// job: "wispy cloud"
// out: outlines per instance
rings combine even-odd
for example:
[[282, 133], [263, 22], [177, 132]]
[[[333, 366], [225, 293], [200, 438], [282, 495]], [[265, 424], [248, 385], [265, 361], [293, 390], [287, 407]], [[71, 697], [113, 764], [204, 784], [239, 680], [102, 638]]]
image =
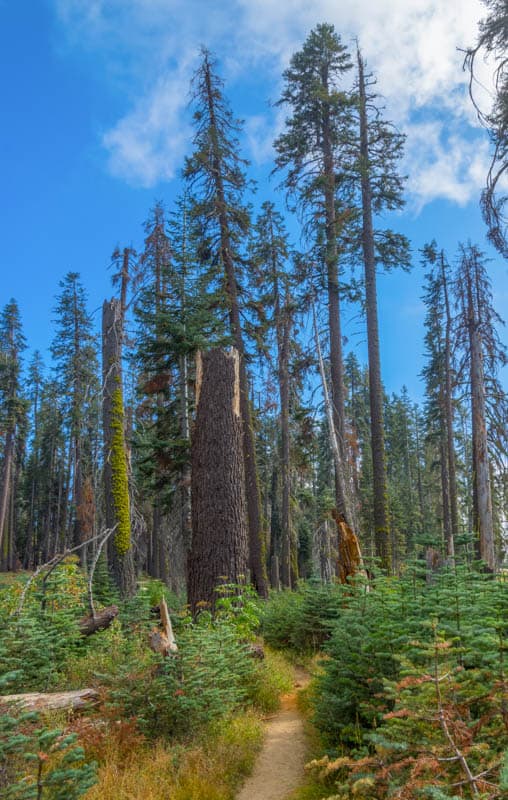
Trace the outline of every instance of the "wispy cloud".
[[[416, 209], [439, 196], [463, 204], [477, 193], [484, 180], [488, 146], [476, 129], [478, 124], [467, 94], [467, 76], [462, 72], [463, 49], [476, 40], [478, 22], [485, 10], [480, 0], [371, 0], [314, 0], [313, 4], [303, 0], [186, 0], [53, 0], [61, 27], [73, 47], [84, 47], [129, 76], [130, 109], [103, 137], [113, 174], [146, 186], [171, 179], [189, 146], [190, 133], [185, 113], [194, 55], [202, 42], [218, 53], [229, 85], [234, 88], [255, 76], [272, 100], [277, 94], [281, 71], [312, 26], [323, 20], [331, 21], [347, 43], [358, 36], [369, 65], [377, 74], [379, 88], [386, 99], [387, 113], [408, 136], [406, 168], [409, 175], [409, 187]], [[251, 157], [258, 163], [271, 161], [273, 134], [281, 129], [283, 115], [269, 107], [246, 118], [245, 143]], [[482, 81], [489, 84], [489, 67], [480, 63]]]

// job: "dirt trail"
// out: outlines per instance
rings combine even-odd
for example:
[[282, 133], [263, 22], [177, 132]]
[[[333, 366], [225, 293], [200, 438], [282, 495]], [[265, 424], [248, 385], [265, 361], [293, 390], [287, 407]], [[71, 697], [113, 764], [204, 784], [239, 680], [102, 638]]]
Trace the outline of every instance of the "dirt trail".
[[306, 758], [306, 743], [302, 718], [297, 708], [297, 691], [309, 682], [310, 676], [301, 670], [296, 669], [295, 691], [282, 697], [281, 710], [274, 716], [266, 721], [266, 733], [262, 750], [257, 760], [252, 774], [244, 785], [236, 800], [282, 800], [302, 783]]

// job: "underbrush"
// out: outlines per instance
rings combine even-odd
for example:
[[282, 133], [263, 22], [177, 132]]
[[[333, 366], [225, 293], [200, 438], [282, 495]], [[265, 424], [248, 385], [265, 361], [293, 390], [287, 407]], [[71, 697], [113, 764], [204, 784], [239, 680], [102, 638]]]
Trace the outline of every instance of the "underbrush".
[[319, 651], [328, 638], [341, 612], [344, 592], [343, 587], [337, 584], [324, 584], [311, 581], [306, 583], [301, 583], [295, 591], [288, 590], [271, 594], [269, 602], [260, 607], [260, 620], [261, 632], [265, 641], [272, 647], [285, 650], [301, 656], [311, 655]]
[[[76, 563], [69, 562], [56, 569], [44, 586], [35, 581], [30, 587], [18, 614], [25, 581], [6, 586], [0, 598], [0, 669], [9, 676], [9, 693], [63, 690], [88, 686], [98, 688], [102, 699], [100, 710], [82, 718], [54, 720], [22, 714], [11, 708], [0, 710], [0, 782], [3, 796], [17, 800], [36, 796], [48, 800], [70, 800], [89, 791], [91, 799], [112, 797], [228, 800], [251, 766], [261, 739], [261, 724], [257, 715], [275, 711], [281, 694], [291, 689], [294, 672], [282, 655], [267, 649], [263, 660], [254, 642], [259, 622], [259, 604], [245, 587], [223, 587], [214, 618], [205, 611], [194, 622], [177, 598], [168, 596], [179, 651], [165, 658], [148, 649], [149, 632], [159, 623], [151, 608], [165, 591], [160, 583], [145, 581], [135, 599], [121, 605], [119, 616], [108, 629], [88, 638], [79, 635], [78, 621], [86, 612], [86, 587]], [[36, 794], [39, 774], [47, 775], [40, 795]], [[96, 778], [94, 763], [100, 764], [96, 789], [88, 789]]]
[[[373, 800], [432, 798], [439, 800], [473, 797], [492, 800], [508, 795], [508, 586], [503, 576], [496, 579], [466, 567], [433, 576], [429, 584], [414, 570], [401, 579], [378, 579], [368, 592], [364, 586], [348, 587], [339, 594], [335, 620], [325, 643], [322, 671], [307, 694], [314, 722], [323, 738], [321, 754], [310, 763], [307, 783], [293, 800], [327, 797], [339, 800], [362, 798]], [[269, 625], [279, 631], [279, 642], [291, 641], [291, 632], [299, 630], [298, 614], [306, 606], [301, 598], [279, 601], [274, 614], [268, 609]], [[287, 601], [288, 617], [285, 621], [282, 608]]]

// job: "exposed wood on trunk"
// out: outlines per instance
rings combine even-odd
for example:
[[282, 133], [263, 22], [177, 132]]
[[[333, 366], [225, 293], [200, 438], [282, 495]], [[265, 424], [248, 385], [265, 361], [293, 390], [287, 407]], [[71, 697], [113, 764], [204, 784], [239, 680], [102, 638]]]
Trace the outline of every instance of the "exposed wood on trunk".
[[359, 573], [364, 574], [362, 563], [362, 557], [358, 539], [355, 533], [340, 515], [336, 509], [332, 509], [332, 514], [337, 526], [339, 555], [338, 560], [340, 582], [344, 584], [352, 577]]
[[248, 567], [248, 543], [242, 439], [242, 420], [238, 412], [239, 378], [240, 359], [237, 350], [227, 353], [219, 348], [202, 355], [202, 378], [191, 449], [192, 471], [192, 543], [188, 564], [188, 600], [194, 614], [198, 611], [200, 602], [213, 608], [216, 597], [216, 589], [222, 582], [239, 583], [245, 580]]
[[111, 605], [92, 615], [82, 618], [79, 623], [80, 633], [84, 636], [88, 636], [109, 627], [115, 618], [118, 616], [119, 610], [116, 605]]
[[150, 646], [153, 651], [159, 653], [165, 657], [171, 654], [178, 652], [178, 647], [174, 635], [168, 608], [165, 598], [162, 599], [159, 605], [162, 630], [155, 628], [150, 632]]
[[89, 709], [93, 706], [98, 704], [100, 700], [99, 693], [95, 690], [91, 688], [64, 692], [48, 693], [31, 693], [0, 696], [0, 707], [3, 705], [14, 705], [26, 711], [53, 711], [58, 710], [75, 712]]

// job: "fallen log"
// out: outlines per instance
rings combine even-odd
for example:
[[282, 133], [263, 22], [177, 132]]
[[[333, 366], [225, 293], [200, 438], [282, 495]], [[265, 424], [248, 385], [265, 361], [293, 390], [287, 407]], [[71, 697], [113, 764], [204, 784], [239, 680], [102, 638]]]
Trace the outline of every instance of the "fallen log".
[[56, 710], [79, 711], [89, 708], [99, 702], [99, 694], [95, 689], [88, 688], [86, 689], [63, 692], [47, 693], [30, 693], [4, 696], [0, 696], [0, 705], [16, 705], [25, 711], [48, 711]]
[[87, 636], [104, 629], [108, 628], [119, 613], [119, 609], [116, 605], [112, 605], [103, 609], [92, 616], [92, 615], [82, 618], [79, 622], [79, 628], [82, 635]]

